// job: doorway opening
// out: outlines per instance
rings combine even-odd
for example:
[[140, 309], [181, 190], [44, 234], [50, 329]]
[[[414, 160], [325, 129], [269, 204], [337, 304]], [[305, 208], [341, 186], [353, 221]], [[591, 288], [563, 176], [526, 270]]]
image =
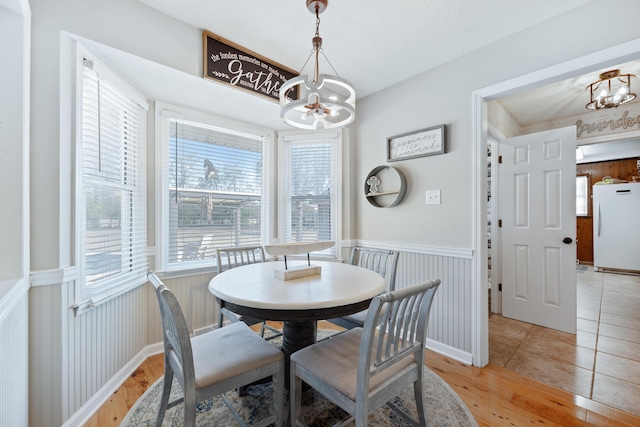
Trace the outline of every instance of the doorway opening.
[[474, 259], [474, 308], [475, 306], [474, 319], [479, 328], [474, 335], [473, 352], [474, 366], [485, 366], [488, 362], [488, 294], [487, 290], [488, 274], [488, 250], [489, 240], [487, 234], [487, 193], [486, 176], [487, 172], [488, 124], [487, 102], [499, 98], [556, 82], [571, 76], [578, 76], [640, 57], [640, 40], [636, 40], [572, 60], [507, 81], [475, 91], [473, 95], [473, 155], [476, 172], [474, 190], [474, 202], [476, 214], [474, 251], [477, 255]]

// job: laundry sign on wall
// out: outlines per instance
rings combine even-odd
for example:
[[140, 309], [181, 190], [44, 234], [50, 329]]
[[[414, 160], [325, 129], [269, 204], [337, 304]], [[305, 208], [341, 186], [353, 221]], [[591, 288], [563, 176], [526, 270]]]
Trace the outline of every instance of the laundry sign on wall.
[[[272, 101], [279, 102], [279, 90], [283, 83], [292, 78], [298, 76], [298, 72], [288, 68], [229, 41], [208, 31], [203, 31], [204, 77], [266, 97]], [[293, 99], [298, 99], [298, 94], [291, 88], [292, 92], [287, 95]]]

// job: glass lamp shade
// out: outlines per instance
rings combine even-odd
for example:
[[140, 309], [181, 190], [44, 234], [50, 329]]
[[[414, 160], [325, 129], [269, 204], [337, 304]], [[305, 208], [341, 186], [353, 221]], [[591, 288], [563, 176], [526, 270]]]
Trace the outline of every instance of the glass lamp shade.
[[[293, 78], [284, 83], [280, 90], [281, 117], [288, 124], [297, 128], [310, 130], [338, 128], [350, 124], [355, 119], [355, 91], [349, 82], [336, 76], [320, 74], [316, 83], [306, 75]], [[287, 93], [295, 93], [296, 89], [299, 95], [297, 100], [286, 96]]]
[[613, 108], [628, 103], [636, 98], [636, 94], [631, 92], [631, 78], [636, 76], [629, 74], [620, 74], [619, 70], [613, 70], [601, 74], [599, 80], [588, 86], [590, 94], [590, 102], [586, 105], [586, 109], [597, 110], [608, 108]]

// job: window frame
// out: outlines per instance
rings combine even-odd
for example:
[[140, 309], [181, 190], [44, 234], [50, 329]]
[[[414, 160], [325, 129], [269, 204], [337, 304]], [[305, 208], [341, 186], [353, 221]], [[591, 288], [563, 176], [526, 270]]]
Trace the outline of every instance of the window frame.
[[[146, 134], [148, 105], [145, 98], [80, 44], [76, 43], [74, 60], [75, 84], [74, 110], [75, 114], [73, 149], [74, 157], [74, 219], [75, 229], [73, 258], [78, 269], [74, 287], [74, 307], [79, 314], [146, 283], [147, 268], [147, 241], [146, 228], [147, 214], [146, 210], [147, 202], [146, 146], [147, 142]], [[122, 232], [122, 237], [132, 246], [127, 262], [133, 267], [128, 271], [121, 271], [112, 276], [104, 278], [89, 286], [86, 280], [87, 265], [86, 256], [86, 239], [87, 231], [85, 186], [90, 185], [93, 180], [84, 178], [84, 148], [83, 127], [84, 115], [83, 90], [85, 59], [92, 62], [92, 69], [100, 76], [100, 80], [105, 81], [130, 103], [140, 106], [138, 128], [135, 130], [139, 136], [135, 141], [138, 157], [133, 168], [127, 169], [135, 169], [135, 185], [107, 183], [99, 180], [94, 181], [104, 187], [125, 189], [130, 188], [131, 194], [137, 196], [130, 205], [133, 224], [133, 244], [128, 233]], [[123, 219], [127, 217], [127, 211], [123, 209], [127, 204], [121, 206]], [[132, 161], [130, 156], [120, 160]]]
[[275, 150], [275, 133], [271, 130], [204, 112], [174, 105], [157, 102], [155, 106], [155, 203], [155, 214], [156, 268], [166, 277], [215, 272], [217, 269], [216, 260], [183, 265], [179, 262], [170, 262], [169, 251], [169, 190], [170, 184], [168, 164], [170, 158], [168, 141], [169, 137], [167, 124], [169, 120], [177, 120], [232, 130], [241, 133], [253, 135], [264, 135], [264, 145], [262, 163], [262, 204], [261, 213], [262, 217], [261, 244], [267, 244], [271, 241], [274, 228], [275, 204], [270, 196], [275, 192], [275, 181], [273, 177]]
[[[591, 173], [577, 173], [576, 176], [576, 184], [578, 183], [578, 179], [584, 177], [586, 180], [586, 193], [585, 191], [586, 197], [586, 213], [578, 213], [576, 210], [576, 217], [591, 217], [591, 194], [592, 190], [591, 185]], [[576, 202], [576, 208], [578, 205], [577, 200]], [[578, 194], [576, 190], [576, 198]]]
[[326, 251], [312, 254], [314, 258], [329, 259], [342, 259], [341, 245], [342, 227], [342, 208], [343, 194], [342, 190], [343, 178], [343, 147], [345, 138], [342, 130], [311, 131], [287, 131], [279, 132], [278, 141], [278, 241], [285, 242], [286, 231], [289, 226], [287, 222], [289, 201], [287, 193], [287, 181], [290, 170], [287, 159], [289, 146], [297, 144], [331, 144], [332, 168], [335, 174], [331, 178], [332, 189], [330, 198], [331, 208], [331, 240], [335, 242], [334, 246]]

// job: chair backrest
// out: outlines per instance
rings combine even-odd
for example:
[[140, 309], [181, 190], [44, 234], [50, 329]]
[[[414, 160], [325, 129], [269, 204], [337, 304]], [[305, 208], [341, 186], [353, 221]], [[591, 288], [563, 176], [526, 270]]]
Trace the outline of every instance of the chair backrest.
[[149, 273], [148, 278], [155, 288], [161, 315], [165, 357], [165, 363], [169, 363], [180, 384], [184, 387], [185, 380], [190, 381], [195, 379], [193, 357], [190, 336], [183, 313], [177, 299], [173, 293], [154, 273]]
[[216, 249], [217, 261], [217, 267], [219, 273], [227, 269], [249, 264], [264, 262], [265, 258], [264, 248], [261, 246], [245, 246], [243, 247], [234, 247], [220, 248]]
[[350, 264], [360, 266], [375, 271], [386, 279], [389, 291], [395, 291], [395, 286], [396, 272], [399, 254], [398, 251], [382, 249], [359, 247], [354, 247], [351, 252]]
[[440, 278], [429, 281], [391, 292], [382, 294], [374, 298], [369, 307], [363, 329], [360, 347], [357, 385], [359, 390], [368, 390], [370, 377], [393, 364], [413, 355], [417, 370], [422, 368], [428, 320], [434, 295], [440, 284]]

